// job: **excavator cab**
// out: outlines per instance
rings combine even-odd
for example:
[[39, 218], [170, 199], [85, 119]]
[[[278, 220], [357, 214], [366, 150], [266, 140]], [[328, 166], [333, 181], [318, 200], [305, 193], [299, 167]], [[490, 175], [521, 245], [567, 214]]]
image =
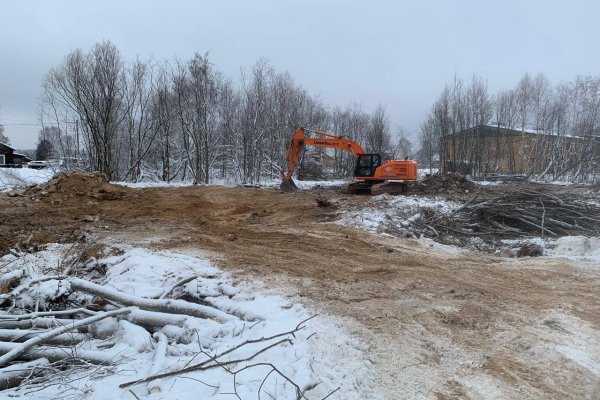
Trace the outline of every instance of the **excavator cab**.
[[358, 156], [356, 166], [354, 172], [354, 177], [370, 177], [374, 176], [377, 167], [381, 166], [381, 158], [380, 154], [362, 154]]

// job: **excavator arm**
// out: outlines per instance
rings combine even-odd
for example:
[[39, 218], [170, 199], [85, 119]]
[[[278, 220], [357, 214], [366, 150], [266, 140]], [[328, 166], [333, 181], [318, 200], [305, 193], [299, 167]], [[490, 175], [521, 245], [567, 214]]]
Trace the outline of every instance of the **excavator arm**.
[[307, 145], [330, 148], [352, 152], [356, 158], [361, 154], [365, 154], [365, 150], [357, 143], [347, 138], [340, 136], [316, 130], [309, 130], [315, 133], [316, 137], [306, 137], [305, 132], [309, 131], [304, 128], [298, 128], [292, 137], [292, 141], [287, 151], [285, 159], [287, 163], [287, 169], [282, 169], [282, 177], [281, 190], [285, 192], [291, 192], [298, 189], [292, 177], [305, 144]]

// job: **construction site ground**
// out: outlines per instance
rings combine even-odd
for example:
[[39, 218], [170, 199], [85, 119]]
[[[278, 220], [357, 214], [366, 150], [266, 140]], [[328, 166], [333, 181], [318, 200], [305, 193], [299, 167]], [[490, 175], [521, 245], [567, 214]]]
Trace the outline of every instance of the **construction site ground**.
[[[102, 183], [100, 191], [91, 179], [62, 184], [13, 197], [0, 194], [0, 251], [2, 255], [17, 244], [23, 249], [49, 242], [127, 244], [203, 255], [240, 280], [251, 279], [263, 282], [265, 290], [281, 293], [320, 312], [336, 316], [350, 333], [364, 339], [382, 398], [487, 399], [491, 398], [600, 399], [600, 267], [592, 263], [553, 258], [506, 258], [466, 251], [450, 251], [415, 240], [382, 236], [336, 224], [334, 219], [347, 208], [357, 208], [369, 201], [369, 197], [341, 195], [331, 189], [283, 194], [274, 189], [209, 186], [195, 186], [134, 189]], [[335, 199], [338, 208], [316, 206], [319, 198]]]

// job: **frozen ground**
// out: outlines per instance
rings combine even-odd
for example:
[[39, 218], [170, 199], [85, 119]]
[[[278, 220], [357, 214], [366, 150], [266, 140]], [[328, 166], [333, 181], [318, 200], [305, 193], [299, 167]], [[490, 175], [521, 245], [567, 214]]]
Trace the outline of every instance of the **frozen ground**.
[[[329, 222], [334, 214], [372, 209], [363, 219], [385, 221], [376, 211], [407, 211], [407, 215], [388, 214], [400, 224], [437, 207], [443, 213], [452, 213], [456, 205], [423, 196], [412, 198], [349, 196], [332, 196], [339, 207], [322, 208], [314, 204], [320, 193], [304, 190], [291, 197], [272, 190], [218, 187], [127, 190], [124, 196], [111, 200], [69, 196], [73, 186], [65, 185], [43, 198], [0, 196], [5, 213], [0, 215], [3, 224], [25, 240], [34, 226], [33, 244], [60, 240], [83, 225], [76, 216], [94, 214], [100, 218], [83, 226], [87, 242], [113, 243], [125, 253], [110, 251], [96, 257], [100, 262], [90, 261], [83, 276], [114, 290], [154, 297], [180, 277], [198, 273], [202, 278], [184, 287], [186, 292], [247, 319], [263, 316], [262, 323], [238, 320], [219, 323], [191, 318], [179, 333], [194, 332], [186, 343], [169, 343], [164, 359], [155, 359], [160, 340], [123, 322], [112, 323], [116, 333], [109, 337], [88, 339], [83, 349], [105, 348], [104, 354], [121, 357], [113, 370], [91, 370], [92, 376], [83, 377], [84, 371], [58, 371], [49, 380], [29, 389], [42, 389], [41, 399], [64, 393], [72, 397], [99, 398], [109, 390], [108, 398], [134, 398], [131, 393], [115, 389], [116, 385], [149, 374], [153, 369], [178, 366], [205, 350], [210, 354], [249, 338], [290, 330], [313, 310], [331, 316], [310, 320], [290, 345], [271, 349], [262, 355], [278, 363], [301, 384], [323, 380], [306, 397], [318, 399], [338, 386], [342, 387], [328, 399], [364, 398], [450, 399], [537, 398], [591, 399], [598, 392], [600, 335], [598, 328], [597, 263], [553, 257], [502, 258], [480, 253], [456, 253], [380, 232], [376, 236], [364, 232], [371, 225], [355, 220], [357, 229]], [[232, 377], [223, 370], [225, 383], [215, 385], [217, 370], [185, 375], [149, 386], [137, 385], [132, 388], [138, 398], [182, 398], [190, 389], [200, 398], [232, 398]], [[43, 307], [47, 299], [67, 288], [49, 280], [19, 298], [23, 305]], [[49, 248], [54, 257], [27, 258], [28, 276], [39, 276], [59, 267], [62, 255]], [[252, 370], [238, 376], [244, 397], [257, 398], [257, 387], [269, 371]], [[282, 398], [296, 397], [273, 372], [263, 387]], [[595, 243], [582, 240], [579, 253], [571, 240], [564, 248], [571, 258], [593, 254]], [[206, 264], [206, 256], [232, 274], [242, 285]], [[24, 398], [41, 397], [36, 393], [12, 390]], [[160, 251], [126, 247], [122, 243], [164, 250]], [[160, 330], [166, 336], [174, 330]], [[4, 246], [15, 246], [5, 239]]]
[[[178, 369], [192, 362], [200, 362], [210, 354], [220, 353], [247, 340], [263, 338], [292, 330], [302, 321], [314, 315], [312, 311], [278, 296], [260, 294], [252, 283], [244, 282], [234, 285], [230, 276], [200, 258], [168, 251], [153, 251], [131, 247], [122, 247], [123, 253], [89, 261], [88, 267], [100, 266], [107, 271], [105, 276], [96, 276], [96, 281], [111, 289], [142, 297], [155, 298], [181, 279], [191, 275], [201, 276], [182, 288], [185, 293], [200, 294], [213, 304], [254, 322], [235, 320], [223, 324], [189, 317], [184, 326], [188, 340], [169, 340], [164, 357], [157, 357], [160, 345], [156, 335], [171, 336], [176, 327], [167, 326], [153, 336], [142, 327], [123, 320], [114, 319], [102, 321], [101, 328], [115, 331], [108, 338], [86, 340], [71, 351], [100, 351], [114, 359], [114, 366], [103, 368], [81, 369], [49, 375], [44, 382], [34, 382], [16, 389], [1, 392], [0, 398], [34, 398], [38, 399], [75, 398], [98, 399], [131, 398], [131, 393], [118, 387], [121, 383], [143, 378], [151, 374]], [[271, 363], [304, 390], [308, 399], [320, 399], [340, 387], [332, 398], [351, 399], [378, 398], [377, 390], [372, 387], [372, 370], [366, 356], [364, 342], [347, 334], [334, 317], [318, 316], [306, 322], [306, 328], [298, 332], [290, 342], [272, 348], [249, 361], [240, 363], [234, 369], [257, 363]], [[131, 387], [137, 397], [152, 399], [218, 399], [234, 397], [233, 376], [223, 368], [194, 372]], [[236, 375], [237, 392], [242, 399], [269, 398], [295, 398], [295, 389], [280, 376], [274, 373], [269, 374], [270, 367], [262, 365], [248, 369]], [[21, 283], [26, 286], [31, 279], [55, 273], [63, 267], [70, 246], [53, 244], [45, 250], [18, 258], [12, 255], [5, 256], [0, 261], [3, 271], [26, 268], [28, 278]], [[68, 285], [58, 280], [51, 280], [35, 285], [21, 296], [15, 307], [28, 307], [44, 310], [55, 297], [68, 292]], [[242, 347], [220, 360], [245, 358], [281, 338]]]

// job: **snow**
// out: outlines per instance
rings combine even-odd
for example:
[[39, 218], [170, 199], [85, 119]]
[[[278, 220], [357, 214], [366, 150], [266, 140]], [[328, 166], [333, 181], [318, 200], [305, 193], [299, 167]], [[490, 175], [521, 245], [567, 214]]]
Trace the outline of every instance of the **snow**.
[[141, 189], [142, 188], [151, 188], [174, 187], [181, 187], [194, 186], [193, 182], [189, 181], [173, 181], [169, 182], [159, 181], [160, 182], [152, 181], [131, 182], [121, 181], [110, 182], [114, 184], [131, 188]]
[[[149, 188], [172, 187], [183, 187], [195, 185], [190, 181], [157, 182], [153, 181], [133, 182], [118, 181], [111, 183], [132, 188]], [[321, 187], [323, 188], [338, 187], [349, 182], [349, 180], [336, 180], [314, 181], [308, 181], [294, 180], [300, 190], [309, 190]], [[208, 186], [219, 186], [230, 187], [239, 186], [240, 183], [216, 179], [212, 180]], [[265, 188], [276, 188], [278, 189], [281, 183], [281, 179], [274, 179], [272, 180], [266, 180], [259, 183], [258, 186]], [[204, 186], [207, 184], [199, 184], [199, 186]]]
[[459, 203], [446, 200], [442, 198], [429, 198], [413, 196], [391, 196], [387, 194], [384, 194], [372, 197], [365, 207], [345, 213], [338, 222], [344, 225], [368, 230], [375, 233], [380, 233], [385, 231], [388, 226], [409, 226], [419, 219], [424, 209], [432, 209], [437, 213], [444, 214], [448, 214], [460, 207]]
[[50, 169], [44, 169], [14, 168], [0, 168], [0, 192], [7, 192], [17, 188], [27, 187], [44, 183], [50, 180], [55, 173]]
[[[341, 186], [350, 182], [352, 180], [346, 179], [322, 180], [298, 180], [297, 177], [294, 181], [300, 190], [310, 190], [320, 188], [337, 188]], [[275, 188], [279, 189], [281, 183], [281, 179], [274, 179], [272, 180], [267, 180], [260, 183], [261, 187], [271, 188]]]
[[439, 169], [437, 168], [418, 168], [417, 173], [418, 178], [422, 178], [427, 176], [430, 175], [435, 174], [439, 172]]
[[488, 181], [483, 180], [479, 181], [471, 181], [478, 185], [483, 186], [496, 186], [501, 184], [504, 182], [498, 181]]
[[458, 247], [439, 243], [422, 235], [415, 237], [416, 230], [409, 229], [422, 218], [422, 213], [434, 211], [438, 215], [449, 215], [462, 205], [457, 202], [449, 201], [440, 197], [430, 198], [415, 196], [391, 196], [386, 194], [371, 197], [366, 205], [358, 209], [345, 212], [335, 223], [391, 237], [405, 236], [416, 239], [424, 246], [441, 250], [449, 254], [461, 254], [467, 251]]
[[574, 236], [565, 236], [556, 240], [554, 248], [548, 251], [548, 255], [556, 257], [566, 258], [578, 261], [590, 261], [596, 264], [600, 269], [600, 238], [596, 237]]
[[[292, 330], [302, 321], [314, 315], [313, 311], [280, 296], [263, 294], [255, 288], [260, 284], [251, 282], [234, 283], [231, 277], [204, 259], [169, 251], [154, 251], [121, 245], [122, 254], [109, 256], [90, 262], [84, 269], [95, 274], [95, 283], [102, 285], [108, 290], [116, 290], [132, 296], [157, 298], [181, 279], [194, 275], [200, 277], [176, 289], [202, 299], [204, 303], [231, 310], [239, 317], [221, 324], [209, 319], [185, 317], [183, 327], [168, 325], [153, 335], [130, 320], [110, 318], [94, 325], [93, 330], [104, 334], [78, 345], [75, 351], [99, 351], [115, 360], [115, 365], [101, 374], [79, 369], [73, 370], [68, 377], [69, 385], [64, 384], [65, 377], [48, 376], [45, 384], [4, 391], [1, 396], [29, 398], [31, 390], [37, 400], [83, 396], [87, 399], [132, 398], [127, 389], [118, 389], [119, 384], [148, 376], [151, 372], [171, 370], [208, 359], [207, 354], [218, 354], [247, 340], [267, 337]], [[305, 390], [307, 399], [320, 399], [340, 387], [331, 399], [348, 399], [381, 398], [374, 386], [371, 365], [365, 354], [366, 346], [363, 341], [349, 335], [335, 317], [323, 315], [309, 320], [294, 337], [287, 336], [244, 346], [223, 357], [221, 361], [244, 358], [281, 339], [291, 339], [264, 352], [250, 361], [239, 364], [236, 368], [253, 363], [271, 363]], [[233, 376], [222, 368], [206, 369], [130, 387], [139, 398], [200, 399], [217, 399], [233, 397]], [[17, 258], [13, 254], [0, 259], [0, 275], [16, 269], [27, 271], [22, 286], [41, 276], [60, 273], [68, 261], [66, 254], [73, 251], [66, 245], [52, 244], [42, 251]], [[48, 301], [67, 292], [67, 283], [55, 279], [42, 282], [23, 292], [23, 300], [15, 306], [28, 305], [42, 310], [49, 306]], [[255, 399], [262, 381], [267, 377], [271, 367], [257, 365], [236, 375], [237, 392], [242, 399]], [[276, 373], [270, 373], [261, 390], [261, 398], [295, 398], [295, 389]], [[76, 292], [74, 299], [89, 300], [90, 296]], [[139, 318], [148, 312], [138, 310], [131, 313]], [[160, 348], [166, 348], [166, 355], [155, 354]], [[256, 323], [247, 320], [260, 318]], [[177, 344], [173, 338], [180, 336]]]
[[556, 136], [572, 138], [583, 138], [583, 137], [570, 134], [563, 133], [559, 134], [558, 132], [531, 128], [526, 128], [516, 127], [512, 128], [504, 125], [500, 125], [492, 123], [487, 124], [488, 127], [504, 129], [513, 131], [517, 132], [521, 132], [530, 134], [534, 134], [546, 136]]
[[306, 181], [294, 180], [299, 189], [307, 189], [305, 190], [312, 189], [322, 187], [322, 188], [333, 187], [338, 187], [348, 183], [350, 181], [346, 179], [347, 180], [337, 180], [315, 181]]
[[[6, 192], [18, 188], [41, 184], [50, 180], [57, 171], [52, 169], [6, 168], [0, 168], [0, 191]], [[193, 181], [172, 181], [170, 182], [145, 180], [138, 182], [116, 181], [110, 182], [113, 184], [137, 189], [150, 188], [177, 187], [185, 187], [194, 185]], [[308, 190], [321, 187], [338, 187], [350, 181], [346, 180], [305, 181], [296, 180], [295, 181], [299, 189]], [[207, 186], [218, 186], [231, 187], [238, 186], [241, 184], [230, 180], [216, 179], [211, 179], [211, 183]], [[278, 188], [282, 180], [279, 179], [260, 181], [259, 186], [267, 188]], [[206, 184], [200, 183], [199, 186], [205, 186]]]

